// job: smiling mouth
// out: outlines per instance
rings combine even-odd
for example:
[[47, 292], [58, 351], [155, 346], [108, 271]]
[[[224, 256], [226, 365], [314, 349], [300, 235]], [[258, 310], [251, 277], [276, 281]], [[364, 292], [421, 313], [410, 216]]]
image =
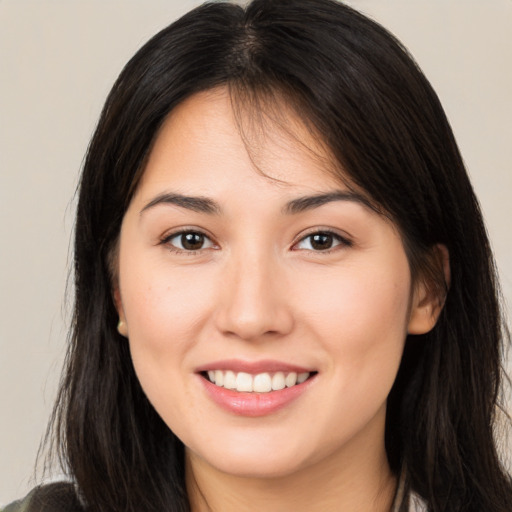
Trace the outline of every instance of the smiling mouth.
[[265, 372], [253, 375], [245, 372], [238, 372], [219, 370], [211, 370], [200, 373], [205, 379], [219, 387], [235, 391], [247, 393], [267, 393], [293, 387], [301, 384], [315, 375], [318, 372], [304, 372], [300, 373], [294, 372], [275, 372], [271, 373]]

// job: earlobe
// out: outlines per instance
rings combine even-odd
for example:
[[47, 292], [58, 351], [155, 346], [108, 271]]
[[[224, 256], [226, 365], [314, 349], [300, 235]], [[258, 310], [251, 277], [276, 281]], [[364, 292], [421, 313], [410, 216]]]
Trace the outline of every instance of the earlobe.
[[124, 337], [128, 337], [128, 331], [126, 323], [122, 320], [120, 319], [117, 326], [117, 329], [120, 335], [121, 335]]
[[424, 276], [416, 283], [412, 298], [411, 309], [408, 326], [408, 334], [424, 334], [433, 329], [436, 324], [444, 305], [447, 293], [450, 286], [450, 269], [449, 254], [447, 248], [443, 245], [439, 244], [433, 247], [431, 258], [433, 264], [430, 268], [435, 269], [431, 274], [430, 278]]
[[119, 316], [119, 321], [117, 327], [117, 332], [124, 337], [128, 337], [128, 328], [125, 316], [120, 294], [119, 287], [116, 287], [113, 293], [115, 306]]
[[409, 319], [408, 330], [408, 334], [424, 334], [432, 330], [436, 323], [442, 308], [442, 304], [440, 304], [438, 300], [432, 300], [425, 291], [426, 286], [423, 283], [417, 287], [414, 293], [413, 302]]

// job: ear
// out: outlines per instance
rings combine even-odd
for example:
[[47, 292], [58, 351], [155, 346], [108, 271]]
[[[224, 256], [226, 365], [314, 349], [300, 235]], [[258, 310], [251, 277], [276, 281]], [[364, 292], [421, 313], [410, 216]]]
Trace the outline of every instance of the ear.
[[408, 334], [424, 334], [433, 329], [436, 324], [445, 302], [447, 292], [450, 285], [450, 270], [449, 253], [445, 245], [438, 244], [432, 248], [432, 252], [430, 256], [431, 263], [430, 267], [432, 270], [429, 276], [419, 276], [414, 288], [408, 326]]
[[119, 286], [116, 286], [114, 290], [113, 289], [113, 294], [115, 306], [119, 316], [119, 321], [117, 327], [118, 332], [123, 336], [128, 338], [128, 328], [125, 316], [120, 293]]

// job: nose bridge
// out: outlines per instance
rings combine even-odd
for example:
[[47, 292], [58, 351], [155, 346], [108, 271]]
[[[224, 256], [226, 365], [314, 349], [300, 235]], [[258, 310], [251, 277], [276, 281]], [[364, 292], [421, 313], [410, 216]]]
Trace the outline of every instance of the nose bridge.
[[284, 284], [284, 276], [280, 271], [278, 259], [272, 249], [261, 244], [247, 243], [233, 251], [229, 260], [226, 264], [222, 298], [218, 306], [218, 326], [222, 331], [243, 339], [251, 340], [269, 334], [285, 334], [291, 329], [293, 321]]

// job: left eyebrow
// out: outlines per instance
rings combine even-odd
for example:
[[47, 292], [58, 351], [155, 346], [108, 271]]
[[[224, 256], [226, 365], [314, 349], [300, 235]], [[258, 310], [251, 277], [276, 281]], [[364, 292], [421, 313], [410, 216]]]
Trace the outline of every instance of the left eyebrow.
[[220, 207], [216, 202], [206, 197], [194, 196], [187, 196], [175, 193], [164, 193], [156, 197], [147, 204], [144, 207], [140, 212], [141, 216], [146, 211], [158, 205], [165, 204], [173, 205], [200, 213], [213, 214], [220, 214]]
[[335, 191], [311, 196], [306, 196], [294, 199], [287, 203], [283, 209], [283, 213], [292, 215], [304, 212], [321, 206], [328, 203], [338, 201], [345, 201], [358, 203], [371, 210], [377, 213], [377, 210], [367, 198], [355, 192], [347, 191]]

